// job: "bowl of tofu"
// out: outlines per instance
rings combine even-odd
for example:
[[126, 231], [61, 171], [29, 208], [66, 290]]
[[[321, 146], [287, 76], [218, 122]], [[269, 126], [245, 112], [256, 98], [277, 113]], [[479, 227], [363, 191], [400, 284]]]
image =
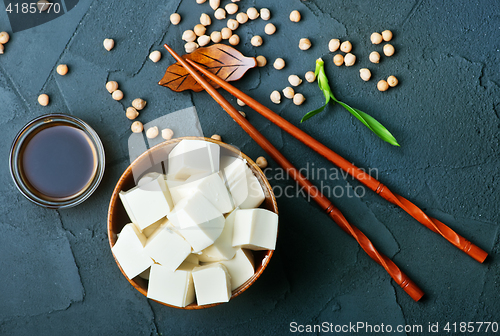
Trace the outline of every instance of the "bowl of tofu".
[[247, 156], [233, 146], [214, 139], [199, 137], [183, 137], [165, 141], [146, 151], [127, 168], [118, 181], [112, 195], [109, 206], [107, 227], [110, 247], [118, 268], [133, 287], [148, 298], [167, 306], [183, 309], [201, 309], [211, 307], [227, 302], [244, 292], [258, 279], [267, 266], [275, 248], [278, 230], [278, 213], [277, 204], [272, 188], [260, 168]]

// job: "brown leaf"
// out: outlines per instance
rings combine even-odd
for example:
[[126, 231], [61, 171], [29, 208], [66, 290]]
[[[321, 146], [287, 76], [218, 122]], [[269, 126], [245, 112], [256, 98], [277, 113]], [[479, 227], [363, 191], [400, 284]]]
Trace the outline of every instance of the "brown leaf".
[[[193, 52], [182, 56], [183, 58], [191, 60], [203, 66], [213, 73], [226, 81], [234, 81], [239, 79], [245, 74], [247, 70], [256, 66], [256, 60], [252, 57], [246, 57], [234, 48], [224, 44], [216, 44], [211, 46], [199, 48]], [[179, 92], [190, 89], [196, 92], [204, 90], [191, 75], [178, 62], [169, 66], [164, 76], [160, 81], [159, 84], [167, 87], [176, 92]], [[213, 82], [209, 81], [215, 88], [221, 87]]]

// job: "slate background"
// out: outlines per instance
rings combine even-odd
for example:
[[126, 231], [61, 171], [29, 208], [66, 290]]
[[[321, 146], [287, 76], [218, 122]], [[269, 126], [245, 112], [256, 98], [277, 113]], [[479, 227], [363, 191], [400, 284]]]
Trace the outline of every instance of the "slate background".
[[[440, 1], [296, 0], [284, 1], [242, 0], [238, 4], [245, 9], [251, 6], [270, 8], [277, 33], [268, 37], [262, 32], [266, 22], [259, 19], [241, 26], [237, 32], [243, 40], [238, 47], [247, 56], [265, 55], [270, 65], [249, 71], [237, 86], [357, 165], [373, 172], [382, 182], [490, 253], [486, 262], [480, 265], [400, 210], [367, 190], [362, 197], [339, 197], [333, 201], [342, 210], [349, 221], [365, 232], [368, 237], [426, 292], [424, 299], [415, 304], [364, 251], [313, 204], [299, 196], [279, 197], [280, 229], [276, 252], [263, 276], [245, 293], [229, 303], [202, 311], [182, 311], [148, 301], [125, 280], [112, 258], [106, 234], [107, 207], [115, 183], [129, 163], [127, 144], [130, 122], [123, 114], [134, 98], [143, 97], [149, 104], [138, 119], [145, 123], [171, 112], [195, 105], [205, 135], [219, 134], [254, 159], [265, 153], [204, 93], [175, 93], [156, 84], [173, 60], [161, 49], [165, 41], [182, 53], [181, 31], [193, 27], [202, 12], [212, 12], [207, 3], [198, 6], [194, 0], [110, 1], [83, 0], [64, 16], [43, 25], [12, 34], [4, 55], [0, 55], [1, 146], [0, 191], [0, 335], [224, 335], [289, 334], [292, 320], [300, 324], [332, 323], [336, 325], [364, 322], [374, 325], [422, 325], [424, 332], [407, 335], [428, 335], [428, 324], [438, 322], [441, 329], [447, 322], [500, 322], [499, 220], [500, 34], [500, 3], [496, 1]], [[8, 170], [9, 147], [18, 130], [33, 117], [50, 112], [68, 113], [84, 119], [100, 134], [106, 150], [107, 167], [103, 182], [92, 197], [79, 207], [59, 211], [47, 210], [31, 204], [15, 188]], [[300, 116], [322, 104], [323, 97], [315, 84], [304, 83], [296, 89], [308, 98], [301, 108], [286, 99], [279, 105], [272, 104], [268, 97], [272, 90], [287, 87], [287, 76], [312, 70], [317, 57], [323, 57], [331, 85], [338, 98], [374, 116], [390, 129], [402, 145], [399, 149], [382, 142], [340, 106], [331, 106], [322, 114], [299, 126]], [[298, 167], [332, 169], [332, 165], [246, 107], [247, 117]], [[351, 68], [333, 66], [327, 45], [330, 38], [350, 39], [359, 61]], [[371, 32], [392, 29], [396, 54], [377, 65], [368, 62], [368, 53], [383, 48], [369, 44]], [[338, 191], [361, 187], [356, 181], [341, 178], [327, 181], [312, 179]], [[376, 90], [376, 81], [394, 73], [401, 84], [383, 94]], [[113, 101], [104, 87], [108, 80], [117, 80], [126, 97], [120, 102]], [[269, 178], [277, 191], [294, 183], [278, 177], [277, 165], [270, 160]], [[372, 69], [372, 81], [364, 83], [357, 73], [362, 66]], [[301, 36], [310, 38], [314, 46], [306, 52], [296, 47]], [[179, 26], [171, 26], [167, 17], [176, 10], [184, 17]], [[292, 9], [301, 10], [303, 21], [293, 24], [287, 18]], [[111, 36], [117, 43], [111, 53], [103, 50], [102, 41]], [[59, 63], [67, 63], [71, 71], [63, 78], [54, 71]], [[147, 59], [151, 50], [162, 50], [163, 58], [156, 64]], [[277, 57], [283, 57], [288, 65], [278, 72], [270, 64]], [[264, 37], [263, 47], [251, 47], [250, 38], [257, 33]], [[11, 31], [5, 11], [0, 11], [0, 30]], [[41, 92], [51, 96], [50, 106], [42, 107], [36, 101]], [[211, 29], [221, 29], [222, 22], [214, 22]]]

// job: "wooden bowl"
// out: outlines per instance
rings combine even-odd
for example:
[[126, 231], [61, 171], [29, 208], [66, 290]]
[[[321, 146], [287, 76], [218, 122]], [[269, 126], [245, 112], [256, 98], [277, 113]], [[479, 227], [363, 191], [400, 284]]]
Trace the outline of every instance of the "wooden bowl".
[[[127, 223], [131, 223], [119, 197], [119, 192], [128, 190], [132, 188], [136, 185], [135, 181], [146, 173], [153, 171], [162, 171], [162, 162], [168, 158], [168, 155], [175, 145], [184, 139], [189, 139], [202, 140], [218, 144], [221, 149], [221, 155], [228, 155], [246, 160], [247, 164], [259, 181], [264, 192], [265, 198], [263, 203], [260, 207], [274, 212], [278, 215], [277, 203], [271, 187], [264, 174], [254, 161], [234, 147], [222, 142], [208, 138], [198, 137], [183, 137], [166, 141], [150, 149], [137, 158], [125, 171], [120, 178], [113, 192], [108, 211], [108, 220], [107, 224], [108, 236], [110, 247], [113, 247], [117, 239], [117, 235]], [[263, 251], [252, 251], [254, 256], [254, 264], [256, 268], [253, 276], [238, 288], [232, 291], [231, 300], [242, 293], [252, 285], [260, 276], [269, 263], [270, 259], [273, 254], [273, 250], [265, 250]], [[118, 266], [125, 277], [137, 290], [145, 296], [147, 296], [148, 281], [138, 276], [132, 279], [128, 278], [115, 258]], [[157, 301], [164, 305], [176, 308], [185, 309], [200, 309], [212, 307], [220, 304], [199, 305], [195, 302], [185, 307], [179, 307], [170, 305]]]

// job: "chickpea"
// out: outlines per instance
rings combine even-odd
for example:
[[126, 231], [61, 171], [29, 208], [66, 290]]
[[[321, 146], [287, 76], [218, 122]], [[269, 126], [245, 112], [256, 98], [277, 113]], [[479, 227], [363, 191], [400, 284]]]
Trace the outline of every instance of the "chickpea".
[[211, 42], [217, 43], [221, 42], [222, 38], [222, 36], [221, 32], [217, 31], [215, 31], [211, 33], [210, 38], [213, 41]]
[[239, 22], [237, 20], [233, 19], [229, 19], [227, 22], [227, 27], [232, 30], [234, 31], [235, 30], [239, 27]]
[[302, 79], [301, 79], [296, 75], [290, 75], [288, 78], [289, 83], [293, 86], [297, 86], [301, 84], [302, 83]]
[[260, 11], [260, 17], [264, 20], [266, 21], [270, 19], [271, 18], [271, 14], [269, 9], [265, 8], [261, 8]]
[[123, 99], [124, 95], [122, 91], [120, 90], [115, 90], [112, 94], [112, 98], [115, 100], [119, 101], [119, 100]]
[[295, 93], [293, 88], [291, 87], [287, 87], [282, 90], [284, 96], [289, 99], [293, 99]]
[[139, 113], [135, 108], [131, 106], [126, 109], [126, 117], [131, 120], [136, 119], [139, 114]]
[[193, 30], [196, 35], [196, 36], [200, 36], [204, 35], [206, 31], [206, 27], [205, 26], [201, 24], [197, 24], [193, 29]]
[[383, 38], [381, 34], [377, 32], [373, 32], [370, 38], [372, 44], [380, 44], [383, 40]]
[[246, 105], [242, 100], [238, 99], [237, 100], [237, 104], [240, 106], [246, 106]]
[[162, 130], [161, 135], [163, 139], [168, 140], [172, 139], [174, 133], [171, 129], [167, 128]]
[[200, 17], [200, 24], [202, 24], [204, 26], [209, 26], [211, 23], [211, 19], [209, 15], [205, 13], [202, 13]]
[[379, 63], [380, 59], [380, 54], [376, 51], [374, 51], [370, 53], [369, 58], [370, 62], [375, 63]]
[[290, 14], [289, 19], [291, 20], [289, 21], [295, 22], [299, 22], [301, 19], [301, 15], [299, 11], [297, 10], [293, 10]]
[[106, 39], [103, 41], [103, 45], [106, 50], [109, 51], [114, 48], [114, 40], [112, 39]]
[[258, 18], [260, 14], [259, 13], [256, 8], [252, 7], [251, 7], [247, 9], [247, 13], [246, 13], [251, 20], [254, 20]]
[[266, 158], [262, 156], [261, 156], [257, 158], [255, 162], [260, 169], [265, 169], [267, 167], [268, 163]]
[[209, 0], [209, 4], [210, 6], [214, 11], [218, 9], [220, 5], [220, 0]]
[[111, 93], [112, 93], [118, 89], [118, 83], [115, 81], [110, 81], [106, 83], [106, 88], [110, 94]]
[[50, 6], [50, 2], [47, 0], [39, 0], [37, 3], [37, 7], [39, 12], [42, 12], [48, 10]]
[[347, 53], [344, 58], [344, 62], [346, 66], [353, 66], [356, 61], [356, 56], [351, 53]]
[[49, 100], [50, 100], [48, 95], [46, 94], [42, 94], [40, 95], [39, 95], [38, 99], [38, 103], [43, 106], [47, 106], [49, 104]]
[[395, 50], [393, 46], [390, 44], [385, 44], [383, 48], [384, 55], [388, 56], [389, 57], [393, 55], [394, 55]]
[[67, 74], [68, 72], [68, 66], [65, 64], [61, 64], [57, 66], [56, 70], [59, 75], [63, 76]]
[[279, 91], [276, 90], [272, 92], [270, 96], [271, 101], [276, 104], [280, 104], [281, 102], [281, 93], [280, 95]]
[[341, 44], [339, 39], [331, 39], [329, 42], [329, 46], [328, 44], [329, 50], [330, 52], [334, 52], [338, 50]]
[[307, 50], [311, 47], [311, 43], [309, 39], [305, 38], [301, 38], [299, 42], [299, 48], [302, 50]]
[[300, 105], [305, 101], [305, 97], [300, 93], [296, 93], [293, 98], [293, 103], [298, 106], [299, 105]]
[[228, 39], [230, 40], [228, 40], [231, 45], [238, 45], [240, 41], [240, 37], [236, 34], [234, 34]]
[[5, 44], [9, 41], [10, 37], [10, 36], [7, 32], [3, 31], [4, 32], [0, 32], [0, 44]]
[[136, 121], [131, 124], [131, 129], [133, 133], [141, 133], [143, 130], [143, 125], [140, 121]]
[[214, 13], [214, 17], [218, 20], [222, 20], [226, 18], [226, 11], [222, 8], [217, 8], [217, 9]]
[[359, 72], [360, 72], [360, 76], [363, 81], [367, 81], [370, 80], [371, 76], [371, 74], [370, 70], [366, 68], [361, 68]]
[[205, 0], [196, 0], [197, 4], [201, 4], [207, 1]]
[[340, 54], [336, 54], [333, 58], [333, 63], [337, 66], [341, 66], [344, 62], [344, 57]]
[[343, 52], [348, 53], [352, 50], [352, 45], [350, 41], [344, 41], [340, 46], [340, 50]]
[[305, 79], [310, 83], [314, 82], [316, 80], [316, 76], [314, 72], [312, 71], [307, 71], [305, 75]]
[[276, 28], [274, 24], [270, 23], [266, 24], [266, 25], [264, 30], [267, 35], [271, 35], [275, 33], [276, 32]]
[[146, 105], [148, 103], [144, 100], [140, 98], [137, 98], [132, 101], [132, 105], [135, 109], [139, 111], [143, 109]]
[[236, 13], [238, 10], [238, 5], [233, 3], [229, 3], [231, 4], [227, 4], [225, 7], [226, 12], [231, 15]]
[[180, 14], [176, 13], [174, 13], [170, 15], [170, 20], [173, 25], [178, 25], [180, 23], [181, 19], [181, 18]]
[[377, 84], [377, 89], [382, 92], [387, 90], [389, 88], [389, 84], [384, 80], [380, 80]]
[[241, 24], [243, 24], [247, 22], [249, 18], [247, 14], [242, 12], [241, 12], [236, 15], [236, 20]]
[[259, 67], [263, 67], [267, 64], [267, 60], [264, 56], [260, 55], [256, 57], [257, 66]]
[[158, 127], [156, 126], [149, 128], [146, 132], [146, 137], [152, 139], [157, 137], [159, 133]]
[[243, 116], [245, 119], [246, 117], [246, 113], [242, 111], [238, 111], [242, 117]]
[[387, 82], [390, 87], [396, 87], [394, 86], [398, 85], [398, 79], [394, 76], [392, 75], [387, 78]]
[[280, 70], [284, 68], [285, 67], [285, 63], [284, 59], [280, 58], [277, 58], [274, 63], [273, 65], [275, 69]]
[[253, 36], [251, 40], [251, 44], [256, 47], [258, 47], [262, 45], [263, 43], [262, 37], [257, 35], [255, 36]]
[[209, 44], [211, 40], [210, 36], [206, 35], [201, 35], [203, 36], [198, 37], [197, 42], [200, 47], [201, 45], [201, 47]]
[[195, 42], [187, 42], [185, 45], [185, 49], [186, 53], [190, 53], [197, 49], [200, 46]]
[[220, 135], [216, 134], [215, 134], [211, 136], [211, 140], [212, 139], [219, 141], [222, 141], [222, 139]]
[[193, 30], [187, 30], [185, 31], [184, 31], [181, 38], [183, 40], [187, 42], [193, 42], [195, 41], [197, 37]]
[[159, 61], [161, 59], [162, 55], [160, 51], [156, 50], [152, 52], [151, 52], [149, 56], [150, 59], [155, 63]]
[[231, 29], [226, 27], [225, 27], [221, 29], [221, 33], [222, 39], [229, 39], [232, 35], [233, 34]]
[[0, 44], [0, 54], [4, 54], [4, 45], [2, 44]]
[[391, 40], [393, 36], [392, 32], [389, 30], [385, 30], [381, 33], [383, 40], [387, 42]]

